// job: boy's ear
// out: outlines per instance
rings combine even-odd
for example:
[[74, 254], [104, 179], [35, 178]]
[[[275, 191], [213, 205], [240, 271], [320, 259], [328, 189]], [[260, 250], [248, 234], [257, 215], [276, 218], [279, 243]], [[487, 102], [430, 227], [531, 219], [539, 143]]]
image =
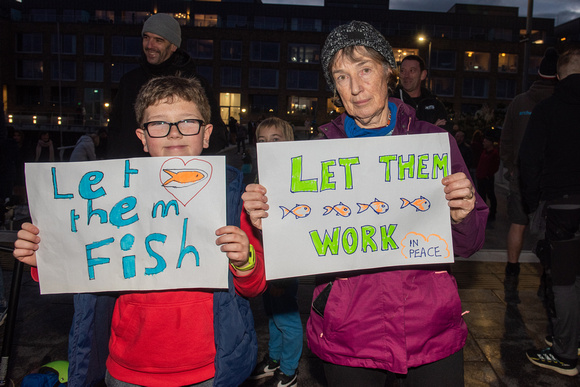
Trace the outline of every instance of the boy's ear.
[[140, 128], [139, 128], [135, 131], [137, 136], [141, 141], [143, 145], [143, 150], [148, 153], [147, 140], [146, 135], [144, 130]]
[[213, 129], [213, 125], [212, 124], [209, 124], [205, 125], [203, 133], [203, 148], [208, 148], [209, 146], [210, 137]]

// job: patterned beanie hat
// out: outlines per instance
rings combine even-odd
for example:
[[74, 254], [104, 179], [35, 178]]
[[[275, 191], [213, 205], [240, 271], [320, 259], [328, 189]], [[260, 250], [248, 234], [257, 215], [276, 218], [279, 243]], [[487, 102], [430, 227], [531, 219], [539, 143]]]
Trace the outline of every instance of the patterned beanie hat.
[[181, 43], [181, 28], [178, 21], [175, 18], [168, 14], [162, 13], [158, 13], [149, 17], [144, 23], [142, 31], [142, 35], [147, 32], [161, 36], [179, 48]]
[[373, 49], [382, 55], [393, 69], [397, 68], [392, 48], [388, 41], [385, 39], [381, 33], [368, 23], [359, 21], [351, 21], [350, 23], [338, 26], [328, 35], [322, 50], [322, 65], [325, 78], [331, 90], [335, 90], [335, 85], [329, 70], [329, 66], [335, 54], [342, 49], [349, 46], [365, 46]]

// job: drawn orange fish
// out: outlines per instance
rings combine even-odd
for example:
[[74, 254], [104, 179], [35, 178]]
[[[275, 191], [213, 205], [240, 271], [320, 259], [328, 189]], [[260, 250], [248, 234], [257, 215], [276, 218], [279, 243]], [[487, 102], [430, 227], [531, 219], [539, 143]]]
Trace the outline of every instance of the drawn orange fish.
[[401, 209], [406, 207], [410, 205], [416, 208], [416, 211], [420, 211], [423, 212], [429, 210], [431, 204], [429, 200], [422, 196], [419, 197], [421, 198], [418, 198], [412, 201], [407, 200], [409, 199], [401, 198], [401, 199], [403, 203], [401, 207]]
[[365, 211], [369, 208], [372, 208], [377, 214], [381, 214], [386, 213], [389, 209], [389, 208], [388, 204], [375, 198], [375, 200], [369, 204], [359, 203], [356, 204], [359, 206], [359, 210], [357, 213], [359, 214]]
[[311, 212], [311, 208], [307, 205], [301, 205], [297, 204], [293, 209], [288, 209], [283, 206], [278, 206], [282, 209], [283, 213], [282, 219], [284, 219], [287, 215], [292, 214], [296, 217], [296, 219], [300, 218], [304, 218], [308, 216]]
[[326, 206], [324, 207], [325, 213], [322, 215], [326, 215], [328, 214], [334, 210], [335, 211], [337, 216], [347, 217], [351, 215], [351, 209], [347, 206], [340, 202], [339, 204], [332, 206]]
[[206, 173], [200, 170], [174, 170], [164, 169], [162, 170], [171, 176], [171, 177], [163, 183], [163, 186], [167, 186], [168, 184], [173, 182], [178, 183], [181, 185], [190, 185], [202, 180], [206, 177]]

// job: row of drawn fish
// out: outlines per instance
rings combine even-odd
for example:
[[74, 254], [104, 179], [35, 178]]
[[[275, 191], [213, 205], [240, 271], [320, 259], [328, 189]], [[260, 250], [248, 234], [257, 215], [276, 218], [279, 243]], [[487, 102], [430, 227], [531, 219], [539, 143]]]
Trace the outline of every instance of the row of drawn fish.
[[[421, 196], [411, 201], [405, 198], [400, 198], [402, 202], [400, 209], [408, 208], [415, 208], [415, 211], [425, 212], [430, 209], [431, 203], [427, 198]], [[357, 203], [358, 207], [357, 215], [371, 209], [377, 214], [384, 214], [389, 210], [389, 206], [386, 202], [376, 199], [368, 204], [362, 203]], [[291, 214], [294, 215], [296, 219], [308, 217], [312, 210], [310, 206], [303, 204], [297, 204], [294, 208], [290, 209], [283, 206], [280, 206], [283, 212], [282, 219]], [[324, 206], [324, 211], [323, 216], [327, 215], [333, 212], [338, 216], [347, 217], [352, 214], [351, 208], [341, 202], [332, 206]]]

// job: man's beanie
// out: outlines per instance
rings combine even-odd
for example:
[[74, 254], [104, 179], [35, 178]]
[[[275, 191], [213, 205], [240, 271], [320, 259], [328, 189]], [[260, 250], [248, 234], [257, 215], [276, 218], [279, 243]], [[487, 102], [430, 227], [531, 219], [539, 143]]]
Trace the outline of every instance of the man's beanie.
[[556, 49], [552, 47], [546, 49], [544, 56], [541, 61], [538, 73], [542, 78], [551, 79], [556, 78], [557, 70], [557, 63], [559, 55]]
[[384, 38], [382, 34], [369, 24], [365, 22], [357, 21], [351, 21], [350, 23], [338, 26], [328, 35], [322, 50], [322, 65], [325, 78], [330, 88], [334, 91], [335, 87], [334, 82], [329, 71], [329, 65], [335, 54], [342, 49], [349, 46], [365, 46], [373, 49], [382, 55], [393, 69], [396, 69], [396, 64], [392, 48], [388, 41]]
[[162, 13], [158, 13], [149, 17], [144, 23], [142, 31], [142, 35], [147, 32], [161, 36], [179, 48], [181, 43], [181, 28], [177, 20], [168, 14]]

